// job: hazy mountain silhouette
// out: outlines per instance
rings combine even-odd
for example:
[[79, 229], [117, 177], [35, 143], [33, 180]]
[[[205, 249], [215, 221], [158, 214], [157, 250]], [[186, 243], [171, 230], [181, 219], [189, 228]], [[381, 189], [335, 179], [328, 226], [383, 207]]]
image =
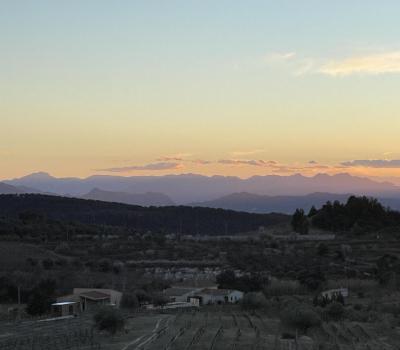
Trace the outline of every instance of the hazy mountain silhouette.
[[133, 194], [122, 192], [118, 192], [106, 191], [96, 188], [95, 188], [88, 193], [82, 196], [83, 200], [84, 199], [98, 200], [108, 202], [115, 202], [135, 205], [146, 206], [165, 206], [174, 205], [174, 202], [167, 196], [161, 193], [150, 192], [137, 194]]
[[21, 194], [26, 193], [30, 194], [35, 193], [41, 193], [41, 191], [31, 188], [23, 186], [14, 186], [1, 182], [0, 183], [0, 194]]
[[14, 186], [24, 186], [48, 192], [64, 195], [81, 196], [95, 188], [99, 188], [105, 191], [135, 193], [155, 192], [164, 194], [177, 204], [208, 201], [237, 192], [247, 192], [261, 195], [278, 196], [300, 196], [315, 192], [344, 194], [351, 193], [358, 195], [368, 195], [377, 197], [400, 198], [400, 187], [387, 182], [379, 182], [364, 178], [343, 174], [332, 175], [320, 174], [311, 177], [307, 177], [299, 174], [287, 176], [268, 175], [264, 176], [254, 176], [246, 179], [230, 176], [206, 176], [191, 174], [156, 176], [135, 176], [129, 177], [117, 176], [97, 175], [82, 179], [78, 178], [55, 178], [46, 173], [37, 173], [4, 182]]
[[200, 206], [205, 207], [227, 209], [257, 213], [279, 212], [284, 213], [291, 214], [298, 208], [302, 208], [307, 212], [313, 205], [318, 208], [328, 201], [335, 201], [346, 202], [350, 194], [315, 193], [303, 196], [276, 196], [258, 195], [245, 192], [235, 193], [209, 201], [196, 203], [192, 203], [193, 206]]

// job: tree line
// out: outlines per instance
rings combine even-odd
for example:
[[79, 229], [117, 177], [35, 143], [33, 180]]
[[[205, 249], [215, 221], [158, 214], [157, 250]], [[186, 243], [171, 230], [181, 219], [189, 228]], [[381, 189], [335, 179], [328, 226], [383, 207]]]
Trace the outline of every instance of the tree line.
[[400, 212], [395, 211], [382, 205], [377, 199], [364, 196], [350, 196], [345, 204], [338, 201], [331, 202], [329, 201], [318, 210], [313, 206], [307, 215], [303, 209], [297, 209], [293, 215], [291, 220], [291, 224], [294, 231], [303, 234], [307, 234], [310, 227], [337, 232], [339, 231], [348, 232], [350, 231], [356, 234], [373, 231], [386, 228], [400, 226]]

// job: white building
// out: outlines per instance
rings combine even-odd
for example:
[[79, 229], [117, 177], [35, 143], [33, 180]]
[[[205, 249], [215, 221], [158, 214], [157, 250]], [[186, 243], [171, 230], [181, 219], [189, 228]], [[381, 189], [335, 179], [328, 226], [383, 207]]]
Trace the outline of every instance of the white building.
[[196, 294], [196, 295], [200, 300], [200, 305], [216, 304], [220, 304], [229, 303], [233, 304], [239, 302], [243, 297], [244, 293], [240, 291], [236, 290], [220, 289], [216, 289], [207, 288]]

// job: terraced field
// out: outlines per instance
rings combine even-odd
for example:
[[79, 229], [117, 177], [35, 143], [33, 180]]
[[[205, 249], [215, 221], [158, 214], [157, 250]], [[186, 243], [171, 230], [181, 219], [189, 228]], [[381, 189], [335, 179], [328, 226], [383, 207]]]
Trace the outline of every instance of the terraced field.
[[296, 344], [295, 339], [281, 339], [282, 330], [280, 321], [258, 313], [250, 313], [237, 309], [204, 309], [200, 311], [192, 311], [173, 313], [160, 313], [127, 315], [125, 331], [111, 337], [106, 333], [93, 330], [91, 318], [87, 315], [83, 317], [55, 321], [27, 322], [19, 324], [0, 324], [0, 350], [62, 350], [66, 349], [77, 350], [101, 349], [114, 350], [218, 350], [238, 349], [269, 350], [312, 350], [316, 349], [335, 350], [384, 350], [399, 349], [400, 337], [396, 329], [380, 331], [376, 324], [351, 322], [337, 323], [330, 322], [309, 331], [308, 337], [300, 336]]

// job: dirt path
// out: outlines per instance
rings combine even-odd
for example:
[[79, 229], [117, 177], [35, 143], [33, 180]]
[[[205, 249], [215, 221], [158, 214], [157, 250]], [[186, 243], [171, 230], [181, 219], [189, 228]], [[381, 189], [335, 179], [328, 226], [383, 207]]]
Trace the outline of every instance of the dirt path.
[[[156, 335], [161, 323], [165, 318], [166, 317], [160, 317], [157, 321], [157, 322], [150, 334], [145, 334], [135, 339], [123, 347], [121, 350], [128, 350], [135, 345], [136, 345], [134, 349], [138, 349], [145, 345], [152, 340]], [[136, 344], [146, 337], [147, 336], [149, 337], [143, 341], [139, 344], [137, 346]]]

